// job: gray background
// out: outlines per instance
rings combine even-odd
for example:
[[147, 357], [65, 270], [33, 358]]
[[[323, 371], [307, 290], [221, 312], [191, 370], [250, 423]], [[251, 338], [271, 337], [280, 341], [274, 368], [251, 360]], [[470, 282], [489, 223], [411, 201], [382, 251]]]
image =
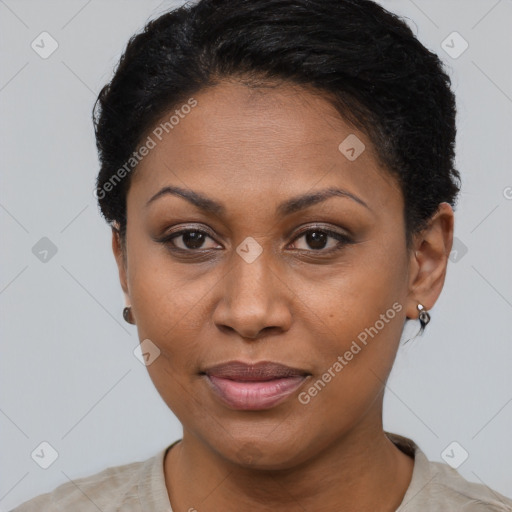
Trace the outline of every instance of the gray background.
[[[0, 0], [1, 65], [0, 86], [1, 179], [0, 218], [3, 246], [0, 279], [1, 332], [2, 336], [0, 414], [1, 448], [0, 510], [5, 510], [65, 482], [100, 471], [106, 467], [145, 459], [182, 435], [180, 424], [158, 396], [143, 366], [132, 353], [138, 342], [135, 327], [124, 323], [120, 314], [124, 305], [110, 243], [110, 231], [99, 214], [92, 192], [98, 166], [90, 110], [100, 88], [110, 77], [127, 39], [149, 19], [182, 2], [108, 0], [56, 1]], [[444, 449], [455, 440], [470, 454], [458, 470], [466, 479], [484, 483], [505, 495], [512, 496], [512, 340], [509, 332], [512, 309], [511, 237], [512, 203], [511, 143], [512, 107], [511, 39], [512, 5], [511, 0], [381, 0], [392, 11], [406, 16], [421, 41], [446, 61], [458, 99], [457, 165], [463, 176], [463, 188], [456, 214], [456, 238], [444, 291], [432, 312], [432, 321], [423, 336], [401, 348], [389, 381], [385, 402], [385, 429], [412, 437], [432, 460], [440, 460]], [[51, 444], [59, 454], [57, 460], [45, 471], [30, 456], [43, 440]], [[43, 60], [30, 46], [46, 30], [60, 45], [51, 56]], [[470, 44], [467, 50], [455, 59], [440, 45], [455, 30]], [[49, 252], [44, 262], [34, 246], [45, 236], [58, 248], [55, 255]], [[460, 40], [448, 38], [452, 54], [462, 48]], [[403, 338], [414, 335], [418, 324], [410, 322]]]

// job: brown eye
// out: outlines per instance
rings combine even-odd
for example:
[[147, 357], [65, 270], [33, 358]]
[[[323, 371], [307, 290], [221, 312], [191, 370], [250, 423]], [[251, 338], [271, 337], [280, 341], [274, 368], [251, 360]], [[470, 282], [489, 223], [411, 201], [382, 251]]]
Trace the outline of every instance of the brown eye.
[[316, 231], [309, 231], [304, 235], [304, 239], [307, 245], [311, 248], [317, 250], [324, 249], [328, 242], [329, 236], [325, 232], [314, 230]]
[[186, 251], [192, 251], [202, 249], [210, 249], [216, 247], [204, 247], [205, 242], [207, 239], [214, 240], [206, 232], [196, 229], [185, 229], [167, 236], [161, 242], [167, 245], [171, 245], [171, 248]]
[[[320, 228], [310, 228], [310, 229], [303, 231], [299, 236], [294, 239], [294, 245], [297, 245], [297, 240], [304, 239], [303, 247], [293, 247], [296, 249], [310, 251], [330, 252], [339, 249], [343, 246], [353, 242], [347, 235], [329, 230]], [[329, 239], [331, 239], [330, 246], [329, 246]]]

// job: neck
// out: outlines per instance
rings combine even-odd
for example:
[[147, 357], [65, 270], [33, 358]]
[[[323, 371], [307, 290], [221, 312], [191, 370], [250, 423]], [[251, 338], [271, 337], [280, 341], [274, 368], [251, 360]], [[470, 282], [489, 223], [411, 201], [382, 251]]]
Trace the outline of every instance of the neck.
[[183, 439], [168, 452], [164, 462], [165, 478], [174, 512], [196, 511], [201, 512], [249, 510], [257, 512], [279, 507], [289, 511], [313, 510], [317, 512], [372, 511], [376, 510], [393, 512], [399, 506], [410, 483], [414, 461], [395, 446], [387, 437], [381, 427], [377, 429], [359, 428], [336, 440], [320, 453], [300, 464], [289, 469], [271, 470], [258, 470], [239, 466], [221, 457], [185, 429]]

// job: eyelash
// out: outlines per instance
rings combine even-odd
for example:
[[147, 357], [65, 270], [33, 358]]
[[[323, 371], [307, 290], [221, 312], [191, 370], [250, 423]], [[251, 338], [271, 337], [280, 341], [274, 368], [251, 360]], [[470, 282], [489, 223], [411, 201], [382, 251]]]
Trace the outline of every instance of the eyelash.
[[[334, 247], [329, 249], [320, 249], [316, 250], [312, 249], [297, 249], [300, 251], [308, 253], [315, 253], [321, 255], [329, 255], [342, 249], [347, 245], [353, 244], [355, 242], [347, 235], [336, 232], [320, 226], [311, 226], [298, 233], [291, 243], [294, 243], [302, 237], [311, 232], [319, 232], [328, 235], [328, 237], [338, 240], [338, 244]], [[188, 253], [193, 254], [217, 249], [184, 249], [175, 246], [173, 242], [174, 239], [191, 232], [205, 235], [213, 240], [214, 239], [209, 232], [195, 228], [188, 228], [172, 233], [159, 240], [158, 241], [169, 248], [170, 250], [182, 253]]]

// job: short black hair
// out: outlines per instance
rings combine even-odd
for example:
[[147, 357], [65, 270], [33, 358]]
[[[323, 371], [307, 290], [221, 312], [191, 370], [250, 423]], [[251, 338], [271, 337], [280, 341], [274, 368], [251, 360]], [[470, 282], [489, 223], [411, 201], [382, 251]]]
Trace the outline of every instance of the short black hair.
[[302, 86], [323, 95], [336, 109], [342, 118], [367, 135], [376, 149], [379, 160], [397, 180], [403, 195], [407, 244], [410, 248], [411, 236], [425, 227], [441, 202], [449, 202], [454, 208], [460, 185], [460, 175], [454, 166], [456, 126], [456, 106], [450, 80], [439, 57], [420, 43], [404, 20], [370, 0], [200, 0], [193, 3], [189, 2], [148, 22], [141, 33], [131, 37], [110, 82], [102, 88], [92, 111], [101, 168], [96, 181], [96, 194], [102, 215], [110, 224], [117, 223], [123, 240], [126, 232], [126, 194], [136, 163], [132, 157], [148, 130], [169, 111], [190, 99], [192, 95], [227, 80], [236, 80], [248, 86], [257, 88], [266, 84], [289, 83]]

